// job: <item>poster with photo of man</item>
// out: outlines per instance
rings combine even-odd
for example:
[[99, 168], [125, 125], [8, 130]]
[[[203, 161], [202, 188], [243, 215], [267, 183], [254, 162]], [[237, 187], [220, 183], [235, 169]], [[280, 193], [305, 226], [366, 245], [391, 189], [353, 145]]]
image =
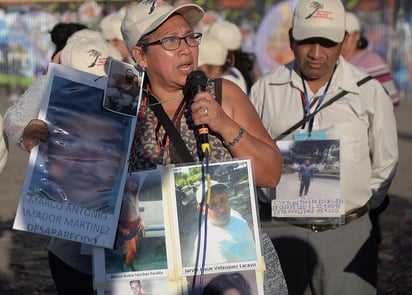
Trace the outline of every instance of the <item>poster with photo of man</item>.
[[103, 105], [108, 110], [125, 115], [136, 116], [139, 108], [139, 98], [142, 92], [142, 87], [144, 76], [143, 70], [137, 68], [131, 64], [119, 61], [111, 58], [108, 74], [107, 86], [105, 90]]
[[106, 78], [96, 79], [96, 76], [57, 64], [51, 64], [48, 73], [45, 92], [40, 109], [39, 119], [43, 120], [48, 124], [49, 138], [47, 142], [41, 142], [31, 153], [14, 225], [14, 229], [26, 231], [97, 246], [112, 248], [116, 232], [116, 227], [120, 209], [125, 178], [127, 171], [127, 159], [132, 140], [135, 118], [111, 112], [101, 107], [106, 83]]
[[344, 213], [344, 202], [340, 194], [340, 146], [338, 140], [282, 140], [277, 142], [283, 158], [281, 181], [276, 188], [276, 199], [272, 201], [272, 217], [286, 219], [290, 218], [294, 222], [312, 222], [316, 220], [321, 223], [338, 222]]

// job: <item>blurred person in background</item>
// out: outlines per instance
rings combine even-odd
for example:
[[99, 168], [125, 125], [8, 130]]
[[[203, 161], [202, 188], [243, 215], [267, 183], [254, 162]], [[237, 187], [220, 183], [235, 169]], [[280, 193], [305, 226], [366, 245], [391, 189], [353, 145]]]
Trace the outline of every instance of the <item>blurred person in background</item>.
[[[218, 40], [228, 51], [225, 64], [224, 65], [224, 71], [221, 77], [231, 81], [238, 85], [242, 89], [244, 93], [248, 94], [253, 80], [251, 70], [250, 64], [254, 65], [254, 61], [250, 62], [249, 64], [245, 63], [244, 57], [246, 56], [246, 53], [242, 51], [241, 47], [242, 43], [242, 34], [240, 29], [235, 23], [224, 20], [222, 21], [217, 21], [211, 25], [208, 31], [209, 36], [212, 36]], [[237, 56], [239, 57], [237, 63]]]
[[[96, 30], [87, 28], [74, 32], [69, 38], [68, 37], [66, 44], [67, 44], [74, 40], [79, 39], [90, 39], [102, 41], [106, 41], [101, 31]], [[109, 46], [113, 47], [112, 45]]]
[[[392, 72], [388, 64], [376, 53], [368, 49], [368, 41], [365, 36], [361, 33], [362, 29], [358, 18], [353, 12], [346, 12], [345, 17], [347, 35], [343, 44], [342, 54], [346, 60], [368, 73], [380, 82], [390, 97], [394, 108], [398, 107], [400, 103], [399, 93], [394, 81]], [[379, 215], [386, 209], [389, 204], [389, 198], [387, 194], [381, 205], [371, 210], [369, 215], [370, 215], [374, 230], [376, 235], [376, 238], [378, 245], [381, 241], [381, 233], [379, 221]]]
[[220, 42], [220, 41], [209, 34], [205, 33], [202, 37], [202, 41], [199, 46], [199, 53], [198, 66], [200, 70], [204, 71], [207, 76], [211, 78], [219, 78], [223, 76], [224, 70], [224, 66], [226, 62], [228, 51]]
[[400, 103], [399, 93], [394, 81], [390, 66], [386, 63], [382, 57], [368, 48], [368, 39], [363, 35], [359, 19], [354, 13], [346, 12], [346, 28], [347, 36], [343, 44], [342, 54], [346, 60], [368, 73], [382, 84], [387, 93], [391, 97], [394, 108], [398, 107]]
[[101, 32], [106, 41], [118, 49], [122, 56], [122, 61], [133, 64], [134, 63], [128, 51], [122, 36], [120, 28], [124, 15], [120, 12], [116, 12], [103, 17], [100, 23]]
[[7, 163], [8, 155], [8, 148], [6, 142], [6, 137], [3, 131], [3, 118], [0, 113], [0, 174], [2, 173]]
[[[120, 53], [113, 45], [107, 42], [103, 36], [102, 32], [97, 30], [86, 28], [82, 28], [84, 29], [78, 29], [80, 30], [74, 32], [67, 38], [65, 46], [72, 42], [73, 41], [79, 39], [88, 39], [97, 40], [100, 42], [104, 42], [108, 48], [111, 52], [111, 55], [117, 59], [120, 59], [117, 57], [121, 54]], [[52, 62], [57, 63], [61, 63], [60, 56], [63, 50], [59, 50], [61, 51], [56, 52], [52, 60]], [[47, 69], [46, 72], [44, 73], [47, 73]]]
[[51, 58], [53, 60], [58, 52], [60, 52], [66, 44], [69, 37], [76, 32], [80, 30], [88, 28], [84, 25], [79, 23], [58, 23], [51, 29], [50, 34], [51, 39], [55, 46], [55, 50]]

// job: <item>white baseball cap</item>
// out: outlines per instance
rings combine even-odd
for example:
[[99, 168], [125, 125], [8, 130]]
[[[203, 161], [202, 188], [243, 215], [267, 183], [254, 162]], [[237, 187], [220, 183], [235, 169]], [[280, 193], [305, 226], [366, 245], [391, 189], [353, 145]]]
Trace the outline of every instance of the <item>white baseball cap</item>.
[[68, 43], [73, 40], [78, 39], [90, 39], [105, 40], [101, 32], [96, 30], [90, 29], [82, 29], [78, 31], [77, 31], [70, 36], [67, 40], [67, 44]]
[[121, 56], [119, 51], [105, 41], [106, 40], [87, 38], [75, 38], [66, 44], [61, 53], [60, 60], [61, 64], [86, 72], [99, 76], [107, 76], [107, 71], [109, 64], [108, 58], [111, 57], [118, 60], [121, 60]]
[[198, 66], [204, 65], [204, 64], [208, 65], [212, 65], [221, 66], [225, 64], [228, 52], [227, 48], [223, 46], [219, 40], [214, 37], [208, 34], [204, 34], [202, 38], [202, 42], [200, 43], [199, 48]]
[[223, 21], [218, 21], [212, 24], [209, 29], [209, 33], [215, 37], [229, 50], [237, 50], [241, 48], [242, 42], [242, 34], [240, 28], [235, 24], [231, 22], [225, 20]]
[[155, 30], [173, 14], [180, 14], [191, 24], [195, 24], [204, 16], [204, 10], [199, 6], [195, 4], [187, 4], [175, 7], [163, 1], [142, 1], [133, 7], [128, 9], [122, 23], [121, 28], [122, 35], [130, 54], [132, 54], [132, 49], [143, 36]]
[[345, 34], [345, 10], [341, 0], [300, 0], [294, 10], [292, 25], [292, 35], [294, 39], [299, 41], [311, 38], [324, 38], [339, 43], [343, 41]]
[[117, 13], [113, 13], [103, 17], [100, 23], [100, 27], [102, 32], [103, 37], [107, 40], [113, 40], [115, 39], [123, 41], [123, 37], [120, 29], [122, 21], [123, 21], [124, 15], [118, 12]]
[[347, 31], [350, 35], [351, 34], [355, 32], [360, 32], [360, 23], [358, 18], [355, 14], [350, 12], [346, 12], [345, 16], [346, 18], [346, 33]]

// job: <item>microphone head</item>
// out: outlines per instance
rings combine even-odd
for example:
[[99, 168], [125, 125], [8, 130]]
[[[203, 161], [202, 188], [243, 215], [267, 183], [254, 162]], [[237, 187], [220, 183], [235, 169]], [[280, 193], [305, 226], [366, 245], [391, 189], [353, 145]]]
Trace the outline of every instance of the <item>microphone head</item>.
[[[189, 100], [188, 106], [190, 106], [193, 101], [193, 97], [198, 93], [206, 90], [207, 83], [208, 79], [206, 75], [203, 71], [197, 70], [192, 72], [187, 76], [186, 85], [186, 89], [185, 94], [188, 94]], [[208, 136], [209, 130], [207, 124], [202, 124], [196, 127], [198, 138], [198, 143], [200, 143], [201, 152], [199, 152], [199, 158], [202, 160], [204, 156], [209, 154], [210, 150], [210, 144], [209, 146]], [[189, 90], [192, 94], [190, 96]]]
[[197, 71], [192, 71], [187, 77], [187, 85], [194, 95], [195, 94], [199, 92], [204, 91], [206, 90], [207, 82], [208, 78], [204, 72], [200, 70], [195, 70]]

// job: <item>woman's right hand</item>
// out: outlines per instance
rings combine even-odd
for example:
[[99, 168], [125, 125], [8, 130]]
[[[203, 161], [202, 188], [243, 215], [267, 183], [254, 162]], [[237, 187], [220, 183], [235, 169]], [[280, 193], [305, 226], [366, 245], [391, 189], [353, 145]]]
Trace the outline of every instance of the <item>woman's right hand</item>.
[[27, 125], [24, 129], [22, 136], [22, 141], [25, 149], [29, 152], [31, 151], [33, 147], [37, 145], [40, 141], [45, 142], [47, 142], [49, 137], [48, 126], [47, 128], [47, 123], [39, 119], [32, 119]]

